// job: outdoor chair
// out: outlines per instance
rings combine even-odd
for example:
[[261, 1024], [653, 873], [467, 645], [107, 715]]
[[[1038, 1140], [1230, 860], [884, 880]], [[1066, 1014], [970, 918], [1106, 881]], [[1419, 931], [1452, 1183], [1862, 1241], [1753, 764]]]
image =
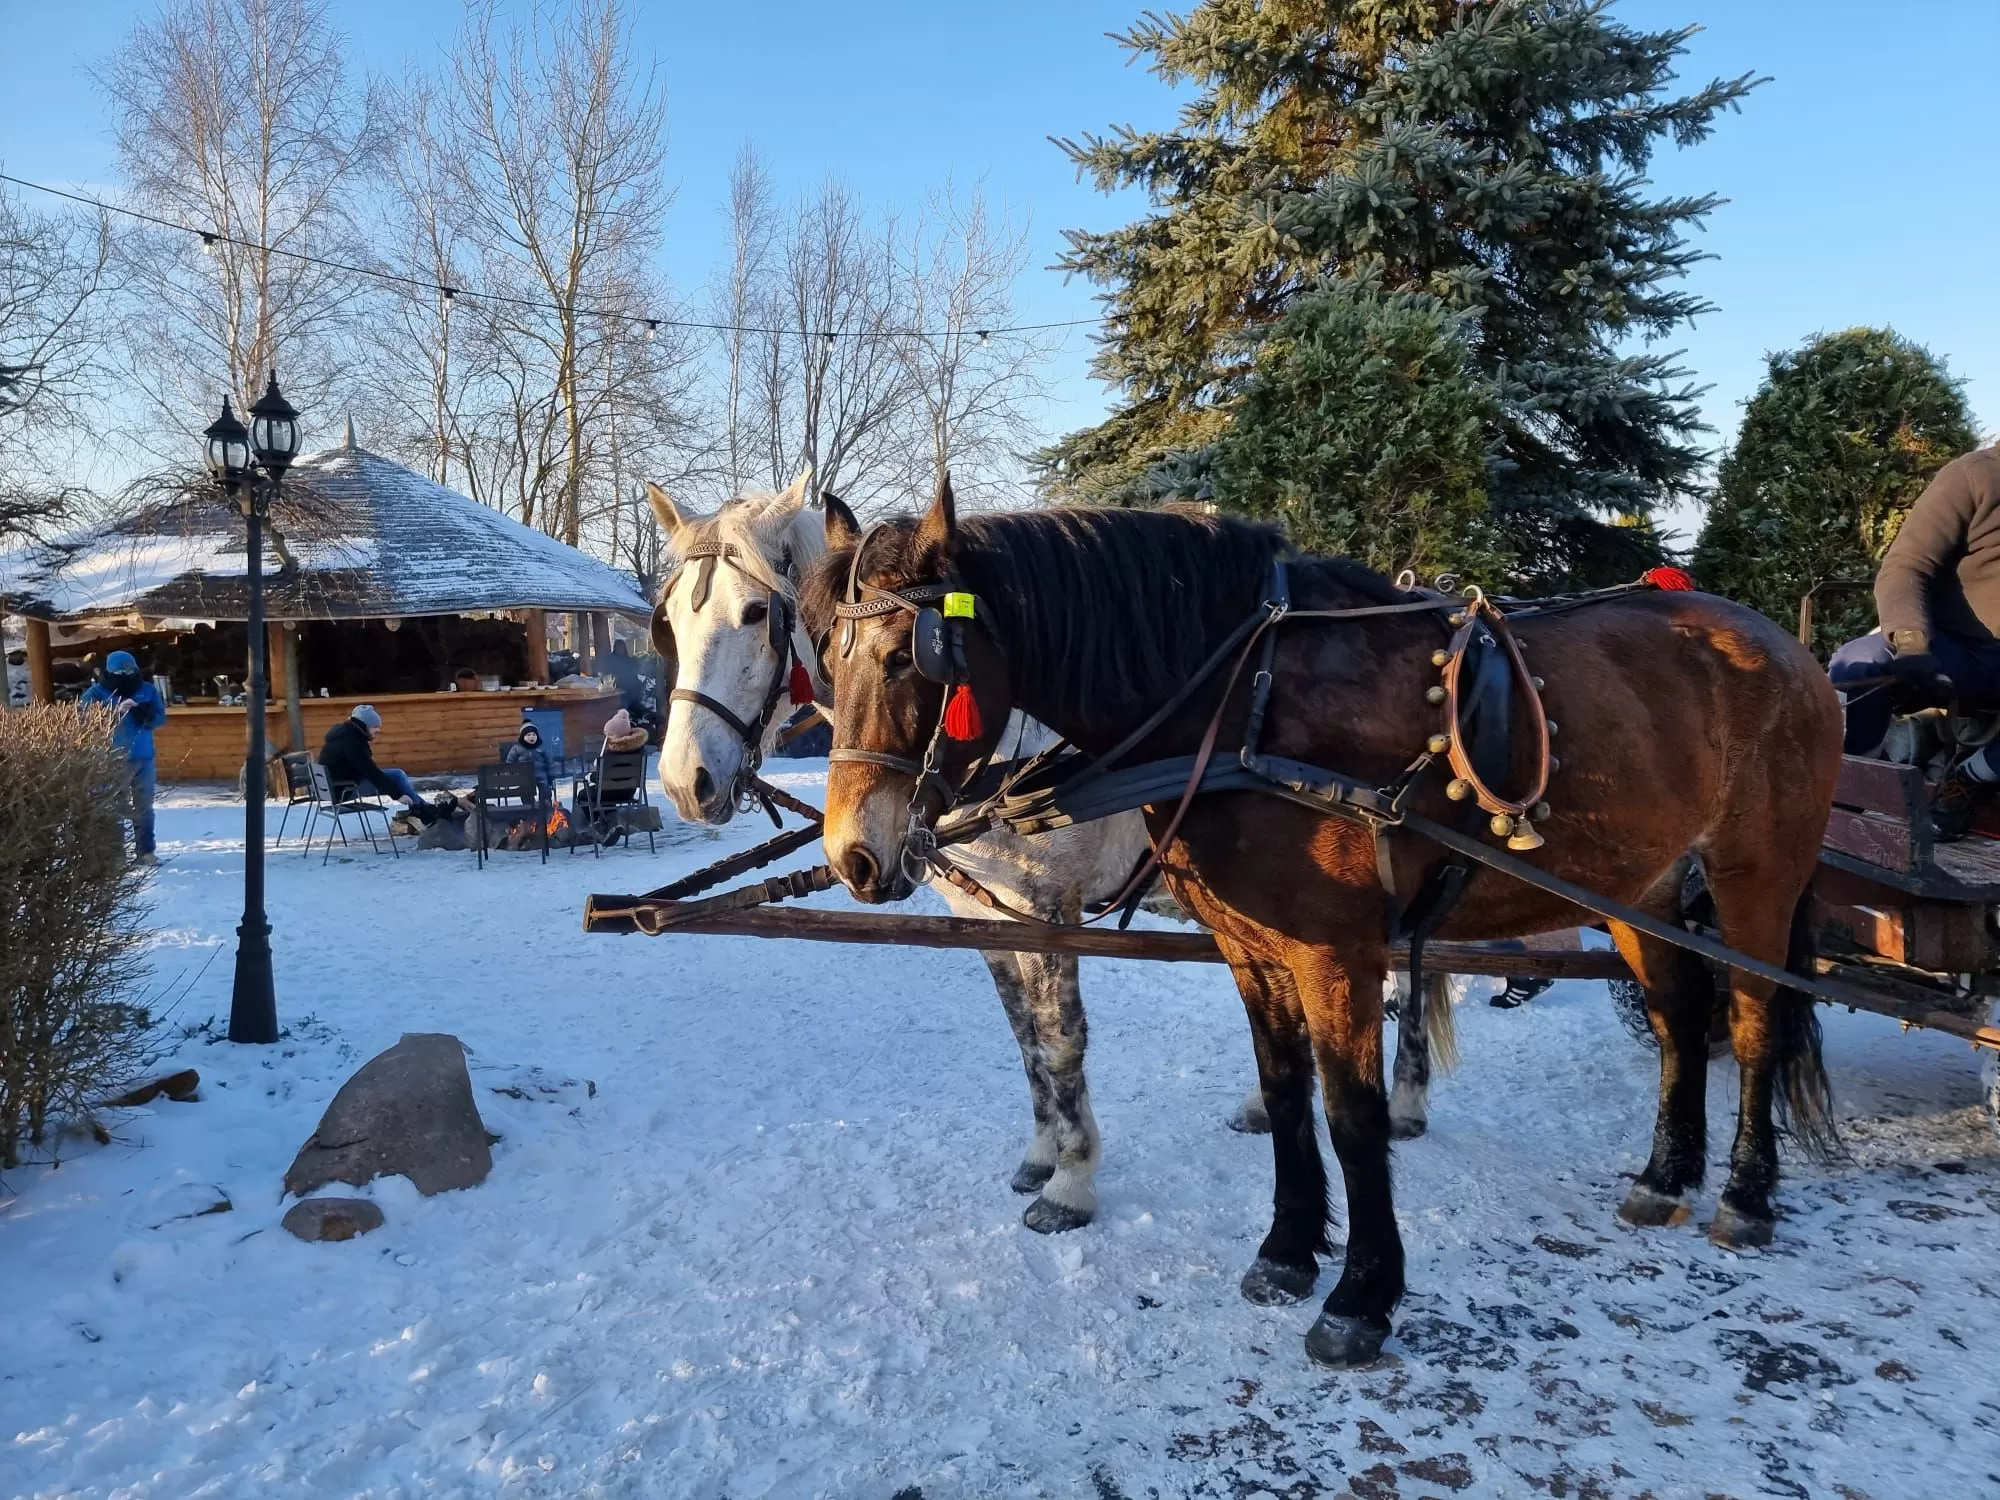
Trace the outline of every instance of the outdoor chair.
[[[655, 817], [648, 799], [647, 750], [605, 752], [599, 757], [593, 775], [578, 776], [573, 785], [572, 814], [580, 829], [587, 825], [592, 834], [593, 854], [600, 857], [603, 840], [612, 829], [625, 829], [628, 844], [635, 824], [647, 832], [649, 851], [657, 853], [653, 827]], [[578, 847], [572, 843], [572, 856]]]
[[478, 767], [474, 798], [479, 835], [476, 841], [477, 863], [483, 868], [488, 850], [487, 830], [503, 824], [509, 828], [525, 819], [533, 818], [540, 825], [542, 862], [546, 863], [549, 853], [548, 823], [551, 803], [535, 779], [533, 766], [522, 763], [502, 763]]
[[381, 846], [369, 821], [370, 815], [379, 815], [391, 854], [399, 860], [400, 852], [390, 820], [391, 809], [385, 801], [360, 796], [356, 787], [350, 785], [332, 786], [324, 765], [308, 760], [308, 770], [312, 805], [308, 813], [304, 857], [309, 857], [313, 829], [318, 818], [326, 818], [330, 823], [322, 859], [323, 866], [329, 859], [334, 838], [338, 836], [344, 848], [349, 844], [343, 823], [347, 816], [356, 816], [373, 852], [380, 854]]
[[308, 752], [286, 752], [279, 757], [285, 782], [287, 799], [282, 813], [280, 827], [272, 847], [281, 846], [291, 810], [304, 805], [308, 809], [302, 821], [310, 827], [314, 797], [311, 772], [312, 758]]

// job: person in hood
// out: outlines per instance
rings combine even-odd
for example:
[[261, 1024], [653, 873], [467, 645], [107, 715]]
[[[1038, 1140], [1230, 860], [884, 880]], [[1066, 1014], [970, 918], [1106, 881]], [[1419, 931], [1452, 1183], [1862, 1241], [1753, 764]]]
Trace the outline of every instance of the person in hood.
[[420, 796], [407, 773], [398, 768], [380, 768], [373, 758], [372, 743], [382, 726], [381, 714], [371, 705], [356, 706], [349, 718], [333, 726], [326, 734], [319, 757], [331, 787], [337, 792], [351, 787], [358, 794], [391, 796], [401, 801], [426, 822], [435, 821], [436, 811]]
[[115, 717], [114, 743], [123, 753], [128, 764], [136, 863], [156, 865], [155, 834], [156, 755], [153, 731], [167, 716], [166, 706], [152, 681], [142, 678], [136, 658], [128, 651], [120, 650], [110, 653], [97, 680], [80, 696], [82, 706], [108, 708]]
[[508, 747], [503, 758], [504, 763], [531, 765], [538, 786], [553, 797], [557, 767], [553, 755], [544, 747], [540, 729], [532, 722], [524, 722], [517, 736], [516, 742]]

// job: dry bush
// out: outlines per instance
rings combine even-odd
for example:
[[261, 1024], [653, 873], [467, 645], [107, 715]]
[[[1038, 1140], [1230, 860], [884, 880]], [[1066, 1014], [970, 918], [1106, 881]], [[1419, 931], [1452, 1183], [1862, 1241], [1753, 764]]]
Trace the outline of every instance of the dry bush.
[[134, 999], [142, 978], [137, 923], [142, 875], [128, 863], [120, 819], [129, 812], [128, 763], [112, 742], [112, 715], [53, 705], [0, 712], [0, 1168], [19, 1165], [23, 1145], [41, 1146], [51, 1125], [89, 1117], [91, 1102], [130, 1077], [141, 1061], [148, 1016]]

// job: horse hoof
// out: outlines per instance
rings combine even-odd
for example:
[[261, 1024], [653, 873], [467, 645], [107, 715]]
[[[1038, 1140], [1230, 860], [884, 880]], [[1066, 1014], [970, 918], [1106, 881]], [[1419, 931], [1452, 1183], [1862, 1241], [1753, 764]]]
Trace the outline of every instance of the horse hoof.
[[1247, 1108], [1241, 1108], [1226, 1120], [1227, 1127], [1234, 1132], [1253, 1135], [1268, 1135], [1272, 1129], [1268, 1115], [1260, 1110], [1254, 1112]]
[[1411, 1117], [1399, 1117], [1391, 1114], [1389, 1132], [1392, 1139], [1405, 1140], [1419, 1138], [1427, 1132], [1427, 1119], [1421, 1116]]
[[1080, 1228], [1090, 1223], [1093, 1217], [1091, 1212], [1054, 1202], [1044, 1197], [1038, 1197], [1023, 1214], [1023, 1223], [1029, 1229], [1042, 1234], [1057, 1234]]
[[1310, 1358], [1321, 1366], [1340, 1369], [1349, 1369], [1372, 1363], [1379, 1355], [1390, 1328], [1386, 1320], [1378, 1323], [1353, 1317], [1323, 1312], [1306, 1335], [1306, 1348]]
[[1736, 1250], [1766, 1247], [1772, 1242], [1774, 1231], [1773, 1218], [1746, 1213], [1724, 1202], [1719, 1204], [1717, 1214], [1708, 1231], [1709, 1241], [1721, 1248]]
[[1253, 1304], [1265, 1306], [1289, 1305], [1302, 1300], [1313, 1291], [1317, 1278], [1317, 1266], [1300, 1267], [1288, 1266], [1260, 1256], [1245, 1273], [1239, 1286], [1243, 1297]]
[[1693, 1214], [1686, 1195], [1668, 1195], [1641, 1183], [1635, 1183], [1618, 1210], [1619, 1217], [1629, 1224], [1640, 1227], [1665, 1227], [1685, 1223]]
[[1053, 1163], [1046, 1164], [1023, 1161], [1010, 1181], [1010, 1187], [1015, 1193], [1025, 1195], [1038, 1193], [1054, 1174], [1055, 1168]]

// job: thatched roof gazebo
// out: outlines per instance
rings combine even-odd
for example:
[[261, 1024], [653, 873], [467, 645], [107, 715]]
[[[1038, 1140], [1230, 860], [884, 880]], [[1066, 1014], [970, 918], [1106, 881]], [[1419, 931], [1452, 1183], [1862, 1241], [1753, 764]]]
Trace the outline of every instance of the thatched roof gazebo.
[[[610, 686], [557, 689], [549, 680], [548, 615], [576, 615], [580, 667], [607, 645], [610, 616], [646, 619], [651, 607], [627, 578], [595, 559], [355, 443], [351, 424], [343, 445], [301, 458], [291, 467], [267, 528], [265, 613], [271, 624], [273, 743], [315, 748], [326, 727], [359, 701], [375, 701], [385, 714], [384, 753], [414, 771], [463, 769], [491, 757], [495, 741], [511, 738], [523, 706], [562, 706], [580, 741], [618, 706]], [[46, 700], [87, 674], [87, 657], [122, 647], [139, 654], [143, 669], [168, 679], [176, 706], [161, 734], [161, 776], [171, 780], [233, 775], [243, 747], [242, 709], [217, 705], [218, 685], [241, 683], [248, 649], [245, 531], [240, 515], [199, 482], [113, 523], [0, 556], [0, 611], [24, 616], [34, 696]]]

